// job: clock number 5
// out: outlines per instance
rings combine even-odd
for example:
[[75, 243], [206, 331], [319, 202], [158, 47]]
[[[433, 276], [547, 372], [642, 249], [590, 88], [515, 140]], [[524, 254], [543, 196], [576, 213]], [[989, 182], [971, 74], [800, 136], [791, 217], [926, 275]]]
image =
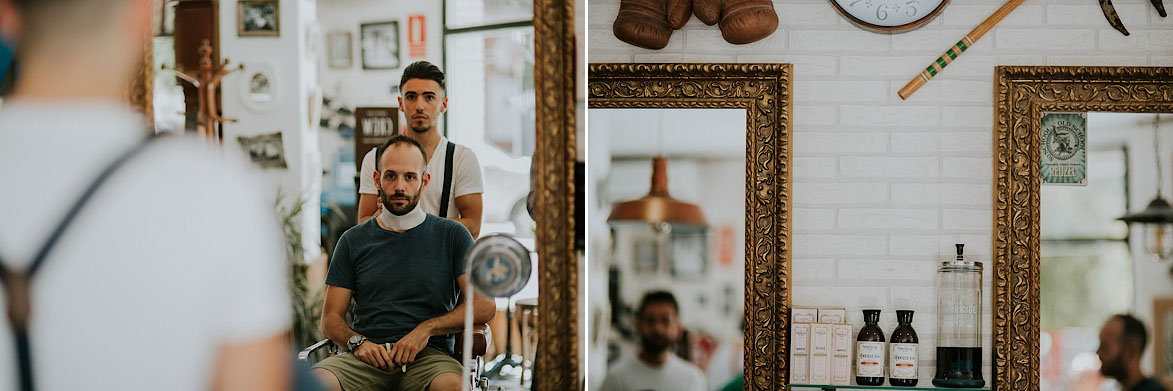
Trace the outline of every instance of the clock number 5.
[[884, 20], [888, 17], [888, 13], [884, 10], [887, 6], [887, 4], [882, 4], [877, 7], [876, 15], [879, 20]]

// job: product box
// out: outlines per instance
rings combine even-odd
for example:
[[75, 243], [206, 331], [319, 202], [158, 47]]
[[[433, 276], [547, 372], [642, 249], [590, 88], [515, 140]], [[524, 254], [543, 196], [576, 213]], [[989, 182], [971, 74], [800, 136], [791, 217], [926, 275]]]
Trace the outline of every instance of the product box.
[[830, 385], [850, 385], [852, 376], [853, 340], [853, 326], [849, 324], [837, 324], [832, 326], [831, 334]]
[[822, 307], [818, 309], [817, 323], [822, 323], [841, 324], [846, 323], [846, 313], [844, 308], [838, 308]]
[[818, 309], [813, 307], [793, 307], [791, 310], [791, 317], [792, 323], [816, 323], [817, 319]]
[[809, 356], [811, 324], [817, 319], [817, 308], [795, 307], [791, 309], [790, 370], [790, 384], [809, 384]]
[[811, 325], [809, 374], [808, 378], [811, 384], [828, 384], [830, 379], [830, 367], [832, 335], [832, 324], [828, 323], [816, 323]]

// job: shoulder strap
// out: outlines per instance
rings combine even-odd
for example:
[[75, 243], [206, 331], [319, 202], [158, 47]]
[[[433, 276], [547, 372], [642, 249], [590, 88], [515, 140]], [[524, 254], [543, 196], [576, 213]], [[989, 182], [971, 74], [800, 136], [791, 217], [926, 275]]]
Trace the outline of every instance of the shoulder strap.
[[31, 279], [43, 264], [52, 250], [74, 220], [76, 216], [85, 206], [100, 187], [120, 168], [133, 157], [143, 150], [152, 141], [160, 137], [151, 136], [122, 154], [115, 160], [106, 166], [81, 194], [80, 198], [69, 208], [67, 213], [57, 225], [35, 255], [31, 263], [25, 271], [16, 271], [4, 266], [4, 260], [0, 258], [0, 282], [4, 285], [8, 318], [13, 334], [19, 368], [20, 390], [33, 390], [34, 386], [30, 343], [28, 335], [28, 323], [31, 303], [29, 296]]
[[451, 194], [453, 179], [452, 175], [455, 144], [450, 141], [446, 145], [446, 150], [444, 174], [444, 181], [440, 207], [438, 216], [446, 219], [449, 207], [449, 199]]

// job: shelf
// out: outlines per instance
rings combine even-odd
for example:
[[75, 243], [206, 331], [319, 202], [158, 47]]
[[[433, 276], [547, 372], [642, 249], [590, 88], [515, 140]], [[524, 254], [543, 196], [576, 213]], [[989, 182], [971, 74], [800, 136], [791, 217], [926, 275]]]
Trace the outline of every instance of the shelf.
[[978, 388], [943, 388], [931, 386], [931, 379], [928, 385], [922, 385], [914, 387], [880, 386], [839, 385], [788, 384], [786, 385], [793, 389], [811, 389], [834, 390], [841, 389], [864, 390], [953, 390], [988, 391], [992, 390], [989, 386]]

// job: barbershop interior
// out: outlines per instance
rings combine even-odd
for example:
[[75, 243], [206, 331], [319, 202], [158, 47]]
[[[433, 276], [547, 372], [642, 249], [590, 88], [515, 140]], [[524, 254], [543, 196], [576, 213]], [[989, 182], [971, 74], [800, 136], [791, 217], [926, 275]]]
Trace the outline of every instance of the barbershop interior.
[[0, 390], [87, 389], [606, 391], [972, 390], [983, 391], [1173, 391], [1173, 130], [1173, 18], [1158, 0], [0, 0], [0, 306]]

